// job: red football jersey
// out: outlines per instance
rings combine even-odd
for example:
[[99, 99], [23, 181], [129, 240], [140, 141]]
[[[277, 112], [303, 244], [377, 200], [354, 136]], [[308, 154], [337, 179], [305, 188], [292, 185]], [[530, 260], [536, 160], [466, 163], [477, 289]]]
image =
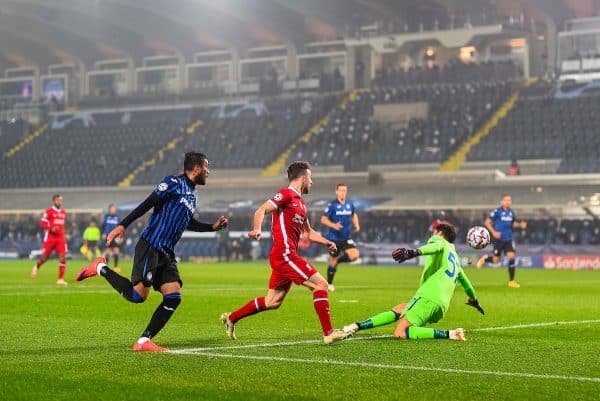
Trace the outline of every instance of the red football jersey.
[[[54, 239], [64, 239], [64, 226], [67, 213], [63, 208], [59, 209], [53, 206], [45, 211], [43, 215], [40, 223], [41, 227], [45, 230], [44, 240], [45, 242], [50, 235]], [[56, 232], [51, 232], [54, 227], [58, 228]]]
[[269, 201], [277, 208], [272, 214], [272, 230], [273, 246], [271, 251], [271, 255], [276, 256], [283, 256], [298, 252], [297, 251], [300, 234], [304, 231], [304, 223], [307, 219], [307, 211], [306, 204], [300, 193], [295, 188], [290, 187], [280, 189]]

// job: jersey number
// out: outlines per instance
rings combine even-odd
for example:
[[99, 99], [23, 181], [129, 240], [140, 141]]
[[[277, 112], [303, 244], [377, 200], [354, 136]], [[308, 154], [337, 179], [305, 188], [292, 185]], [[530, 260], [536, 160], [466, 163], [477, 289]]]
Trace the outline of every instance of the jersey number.
[[453, 253], [449, 253], [448, 260], [452, 266], [452, 270], [449, 269], [445, 270], [446, 275], [451, 278], [455, 277], [456, 270], [458, 266], [458, 261], [456, 255]]

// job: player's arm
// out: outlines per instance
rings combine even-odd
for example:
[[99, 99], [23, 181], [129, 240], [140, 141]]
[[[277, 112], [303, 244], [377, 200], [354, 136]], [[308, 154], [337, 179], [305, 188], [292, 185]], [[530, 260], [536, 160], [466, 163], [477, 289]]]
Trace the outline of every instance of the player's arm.
[[356, 233], [360, 231], [360, 227], [358, 215], [355, 213], [353, 213], [351, 222], [354, 228], [354, 232], [356, 232]]
[[468, 297], [466, 304], [473, 307], [478, 310], [481, 314], [485, 314], [485, 313], [482, 307], [479, 303], [475, 290], [467, 276], [462, 269], [461, 271], [460, 269], [457, 280], [461, 286]]
[[485, 221], [485, 226], [495, 239], [500, 238], [501, 235], [500, 232], [496, 231], [494, 228], [493, 222], [491, 218], [489, 217], [487, 217]]
[[525, 220], [519, 219], [515, 216], [513, 220], [513, 222], [512, 227], [515, 229], [523, 229], [523, 230], [527, 228], [527, 223]]
[[50, 229], [50, 221], [49, 221], [47, 212], [44, 212], [44, 213], [40, 221], [40, 224], [41, 228], [45, 230]]
[[253, 222], [253, 228], [248, 234], [249, 237], [258, 240], [261, 238], [262, 232], [262, 225], [265, 215], [271, 213], [276, 210], [278, 206], [271, 200], [268, 200], [259, 207], [256, 211], [254, 215]]
[[432, 240], [431, 239], [429, 243], [417, 249], [399, 248], [393, 251], [392, 256], [396, 262], [401, 263], [405, 261], [416, 257], [422, 255], [428, 255], [435, 254], [440, 252], [444, 249], [444, 245], [441, 241]]
[[334, 214], [335, 210], [334, 204], [333, 206], [330, 202], [324, 212], [324, 215], [322, 216], [320, 221], [322, 225], [337, 231], [339, 231], [343, 228], [341, 222], [334, 223], [331, 219], [331, 218]]
[[323, 214], [320, 221], [322, 225], [335, 230], [339, 232], [342, 228], [342, 226], [341, 222], [339, 222], [335, 223], [330, 220], [328, 216], [324, 215]]
[[150, 209], [155, 208], [161, 207], [164, 202], [164, 200], [155, 193], [157, 192], [153, 192], [141, 203], [128, 215], [124, 218], [118, 226], [109, 233], [106, 239], [106, 243], [109, 244], [112, 242], [115, 237], [118, 237], [121, 241], [123, 238], [123, 236], [127, 227], [140, 217], [147, 213]]
[[204, 223], [199, 221], [192, 218], [189, 223], [186, 229], [190, 231], [199, 232], [211, 232], [218, 231], [227, 227], [228, 223], [228, 219], [224, 216], [220, 216], [215, 223]]
[[311, 242], [315, 242], [324, 245], [326, 245], [331, 252], [336, 251], [337, 247], [334, 242], [328, 240], [319, 233], [312, 228], [307, 218], [303, 225], [304, 232], [307, 237]]

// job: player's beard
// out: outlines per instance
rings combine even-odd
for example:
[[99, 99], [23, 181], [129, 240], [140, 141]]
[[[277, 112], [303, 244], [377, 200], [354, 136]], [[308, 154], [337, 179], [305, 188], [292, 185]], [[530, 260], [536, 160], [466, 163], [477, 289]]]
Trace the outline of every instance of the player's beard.
[[307, 186], [303, 186], [301, 189], [301, 193], [304, 194], [309, 194], [309, 192], [310, 188]]
[[206, 183], [206, 178], [204, 175], [200, 174], [198, 175], [197, 175], [194, 181], [196, 185], [199, 185], [204, 186]]

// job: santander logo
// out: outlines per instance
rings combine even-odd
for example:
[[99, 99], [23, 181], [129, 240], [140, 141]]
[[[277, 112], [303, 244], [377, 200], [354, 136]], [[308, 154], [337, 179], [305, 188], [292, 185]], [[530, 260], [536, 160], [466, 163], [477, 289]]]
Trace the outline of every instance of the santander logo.
[[544, 269], [571, 270], [600, 270], [600, 256], [582, 255], [544, 255], [543, 262]]

